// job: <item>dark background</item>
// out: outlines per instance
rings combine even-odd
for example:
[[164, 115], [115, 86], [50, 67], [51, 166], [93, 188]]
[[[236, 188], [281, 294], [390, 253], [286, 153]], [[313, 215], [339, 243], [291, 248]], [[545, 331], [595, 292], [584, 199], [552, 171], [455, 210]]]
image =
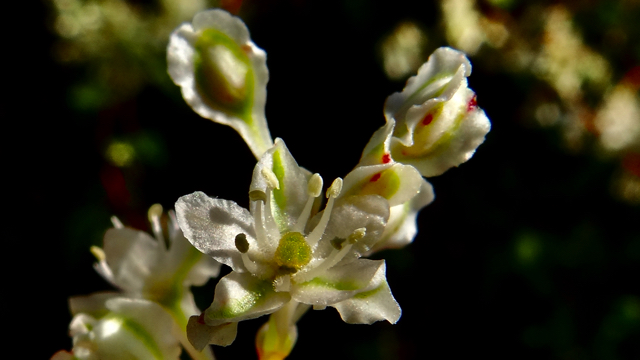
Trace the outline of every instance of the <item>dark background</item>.
[[[492, 123], [492, 131], [470, 161], [431, 180], [437, 199], [419, 215], [419, 235], [406, 249], [382, 252], [374, 257], [386, 259], [388, 282], [404, 313], [398, 324], [346, 325], [333, 308], [309, 312], [299, 323], [299, 339], [290, 359], [387, 359], [464, 358], [482, 355], [500, 359], [635, 359], [640, 357], [640, 207], [612, 195], [612, 179], [621, 169], [619, 158], [600, 156], [587, 145], [582, 151], [567, 151], [559, 127], [537, 127], [525, 103], [535, 89], [554, 93], [531, 74], [507, 72], [496, 63], [496, 50], [482, 50], [470, 58], [474, 66], [469, 82]], [[164, 55], [158, 51], [154, 69], [143, 63], [137, 65], [145, 80], [134, 92], [119, 96], [117, 86], [91, 86], [95, 72], [90, 63], [60, 63], [53, 54], [59, 40], [52, 28], [55, 10], [51, 3], [41, 2], [30, 12], [28, 26], [15, 39], [20, 44], [7, 54], [16, 61], [9, 71], [11, 96], [2, 104], [8, 159], [5, 176], [17, 182], [7, 188], [9, 209], [6, 261], [9, 289], [3, 292], [12, 304], [9, 318], [18, 315], [16, 337], [29, 343], [28, 347], [15, 344], [31, 358], [47, 358], [60, 349], [71, 349], [67, 298], [110, 288], [93, 270], [89, 246], [99, 244], [113, 214], [127, 225], [148, 231], [146, 209], [155, 202], [170, 210], [178, 197], [197, 190], [248, 205], [247, 192], [255, 159], [233, 129], [202, 119], [190, 110], [164, 72]], [[429, 31], [428, 52], [447, 44], [442, 29], [438, 2], [300, 1], [244, 1], [239, 10], [256, 44], [267, 51], [270, 75], [266, 112], [272, 137], [282, 137], [300, 165], [323, 176], [326, 183], [351, 171], [371, 134], [384, 123], [382, 110], [385, 97], [402, 89], [404, 81], [389, 81], [382, 70], [378, 48], [380, 40], [402, 20], [413, 20]], [[621, 51], [612, 51], [598, 33], [610, 20], [599, 18], [599, 1], [566, 3], [589, 45], [604, 51], [613, 64], [618, 80], [638, 63], [637, 34], [631, 32]], [[240, 323], [237, 341], [229, 347], [213, 349], [219, 359], [254, 358], [253, 336], [266, 318]], [[129, 167], [116, 167], [104, 156], [106, 147], [116, 139], [135, 145], [138, 156]], [[622, 12], [610, 14], [624, 26], [640, 19], [637, 6], [628, 5], [632, 15]], [[208, 306], [215, 280], [195, 293], [202, 308]], [[505, 11], [516, 18], [530, 5], [515, 0]], [[153, 11], [154, 1], [133, 1], [144, 11]], [[480, 2], [481, 11], [492, 11], [490, 2]]]

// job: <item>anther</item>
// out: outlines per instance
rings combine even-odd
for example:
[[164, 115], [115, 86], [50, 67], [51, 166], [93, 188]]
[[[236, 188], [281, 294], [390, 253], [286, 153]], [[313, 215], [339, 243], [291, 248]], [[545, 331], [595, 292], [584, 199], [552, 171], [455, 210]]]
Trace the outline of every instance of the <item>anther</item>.
[[259, 190], [253, 190], [249, 192], [249, 197], [250, 201], [262, 201], [262, 202], [266, 201], [266, 195], [263, 191]]
[[318, 197], [321, 193], [323, 185], [323, 181], [321, 176], [317, 173], [314, 173], [310, 178], [308, 182], [307, 192], [309, 196], [314, 198]]
[[242, 261], [245, 267], [250, 273], [255, 274], [257, 271], [257, 264], [250, 259], [247, 253], [249, 249], [249, 243], [244, 233], [239, 233], [235, 238], [235, 245], [237, 249], [241, 254]]
[[106, 255], [103, 249], [99, 247], [95, 246], [91, 246], [90, 249], [90, 251], [99, 262], [106, 260]]
[[235, 236], [235, 245], [238, 250], [239, 251], [243, 254], [247, 253], [249, 249], [249, 244], [244, 233], [241, 233]]
[[341, 250], [346, 240], [346, 239], [336, 237], [330, 241], [330, 243], [334, 249], [339, 250]]
[[347, 240], [350, 244], [354, 244], [361, 239], [366, 235], [366, 228], [358, 228], [352, 232], [347, 239]]
[[162, 217], [163, 209], [162, 205], [158, 204], [153, 204], [148, 211], [148, 218], [152, 228], [155, 237], [163, 249], [167, 248], [163, 235], [160, 220], [161, 215]]
[[261, 173], [267, 183], [267, 186], [271, 189], [279, 189], [279, 181], [277, 177], [274, 172], [270, 169], [266, 167], [265, 167], [261, 169]]
[[305, 228], [311, 212], [315, 198], [321, 194], [323, 183], [322, 177], [316, 173], [309, 178], [307, 189], [308, 198], [306, 203], [295, 224], [292, 229], [292, 231], [299, 232], [303, 232]]
[[332, 184], [327, 191], [326, 196], [328, 198], [334, 198], [338, 197], [341, 191], [343, 183], [342, 179], [338, 177], [334, 180]]

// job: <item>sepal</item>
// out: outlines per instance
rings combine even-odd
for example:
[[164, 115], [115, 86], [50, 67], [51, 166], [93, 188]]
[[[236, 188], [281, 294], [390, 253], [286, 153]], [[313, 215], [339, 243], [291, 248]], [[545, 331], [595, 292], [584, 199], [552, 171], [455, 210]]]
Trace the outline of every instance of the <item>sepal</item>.
[[175, 84], [181, 87], [183, 97], [196, 113], [207, 119], [230, 126], [239, 132], [257, 159], [272, 145], [272, 140], [268, 129], [264, 112], [266, 99], [266, 86], [269, 76], [266, 64], [266, 53], [250, 40], [249, 32], [242, 20], [222, 10], [216, 9], [200, 12], [195, 15], [192, 22], [183, 24], [172, 33], [167, 50], [168, 72]]

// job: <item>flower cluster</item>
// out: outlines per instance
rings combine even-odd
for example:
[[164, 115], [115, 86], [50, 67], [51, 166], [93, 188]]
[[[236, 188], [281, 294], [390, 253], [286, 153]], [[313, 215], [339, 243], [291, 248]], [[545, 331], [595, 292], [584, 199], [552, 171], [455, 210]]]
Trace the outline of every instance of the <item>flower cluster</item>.
[[228, 345], [235, 339], [238, 322], [270, 314], [270, 319], [259, 331], [256, 342], [260, 359], [282, 359], [289, 354], [297, 338], [296, 321], [310, 308], [334, 307], [345, 322], [369, 324], [381, 320], [396, 323], [402, 313], [387, 284], [384, 260], [368, 260], [363, 257], [381, 249], [401, 247], [411, 242], [417, 233], [416, 214], [434, 199], [433, 189], [425, 177], [436, 176], [468, 160], [483, 141], [490, 128], [490, 121], [478, 106], [474, 92], [468, 88], [466, 78], [471, 74], [471, 65], [464, 54], [451, 48], [438, 48], [415, 76], [409, 79], [403, 91], [389, 96], [384, 106], [386, 124], [373, 134], [358, 164], [343, 179], [337, 178], [328, 187], [323, 205], [323, 178], [298, 165], [282, 139], [272, 140], [264, 114], [268, 73], [265, 53], [250, 40], [248, 30], [241, 20], [221, 10], [210, 10], [196, 14], [191, 24], [182, 24], [171, 36], [167, 54], [170, 76], [181, 89], [186, 102], [201, 116], [236, 129], [246, 142], [257, 159], [249, 191], [250, 209], [244, 209], [232, 201], [209, 197], [200, 191], [181, 197], [176, 204], [177, 221], [191, 245], [233, 270], [217, 284], [212, 305], [199, 316], [190, 317], [186, 333], [196, 349], [204, 349], [207, 344]]
[[92, 251], [99, 261], [94, 266], [99, 275], [121, 291], [92, 294], [88, 296], [72, 297], [69, 302], [71, 311], [74, 316], [70, 326], [70, 334], [73, 338], [73, 352], [60, 351], [51, 360], [82, 359], [80, 360], [133, 358], [140, 359], [180, 359], [181, 344], [193, 359], [213, 360], [211, 351], [196, 351], [187, 340], [186, 327], [189, 316], [199, 313], [189, 286], [201, 286], [212, 277], [219, 276], [220, 263], [195, 250], [185, 238], [177, 224], [174, 213], [170, 211], [167, 229], [168, 239], [166, 242], [161, 224], [162, 207], [154, 204], [148, 212], [154, 235], [124, 227], [116, 217], [111, 218], [114, 226], [105, 233], [103, 248], [93, 247]]

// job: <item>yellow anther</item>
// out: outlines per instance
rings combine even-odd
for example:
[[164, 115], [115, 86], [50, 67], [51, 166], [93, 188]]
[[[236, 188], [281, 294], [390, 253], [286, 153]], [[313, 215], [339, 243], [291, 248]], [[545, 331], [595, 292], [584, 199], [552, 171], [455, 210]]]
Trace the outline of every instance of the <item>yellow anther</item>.
[[150, 222], [154, 222], [154, 219], [161, 217], [163, 212], [163, 208], [161, 204], [154, 204], [149, 208], [148, 213], [148, 218]]
[[102, 261], [106, 259], [106, 255], [103, 249], [99, 247], [95, 246], [91, 246], [90, 248], [90, 252], [95, 256], [98, 261]]
[[343, 183], [342, 179], [338, 177], [333, 181], [332, 185], [328, 189], [326, 194], [327, 198], [334, 198], [338, 197], [341, 191]]
[[323, 179], [317, 172], [310, 177], [308, 184], [308, 195], [314, 198], [319, 196], [321, 193], [323, 185]]
[[361, 239], [366, 235], [366, 228], [358, 228], [351, 233], [348, 238], [349, 243], [354, 244]]
[[271, 189], [279, 189], [279, 181], [277, 177], [274, 172], [270, 169], [266, 167], [265, 167], [261, 169], [261, 173], [267, 183], [267, 186]]

